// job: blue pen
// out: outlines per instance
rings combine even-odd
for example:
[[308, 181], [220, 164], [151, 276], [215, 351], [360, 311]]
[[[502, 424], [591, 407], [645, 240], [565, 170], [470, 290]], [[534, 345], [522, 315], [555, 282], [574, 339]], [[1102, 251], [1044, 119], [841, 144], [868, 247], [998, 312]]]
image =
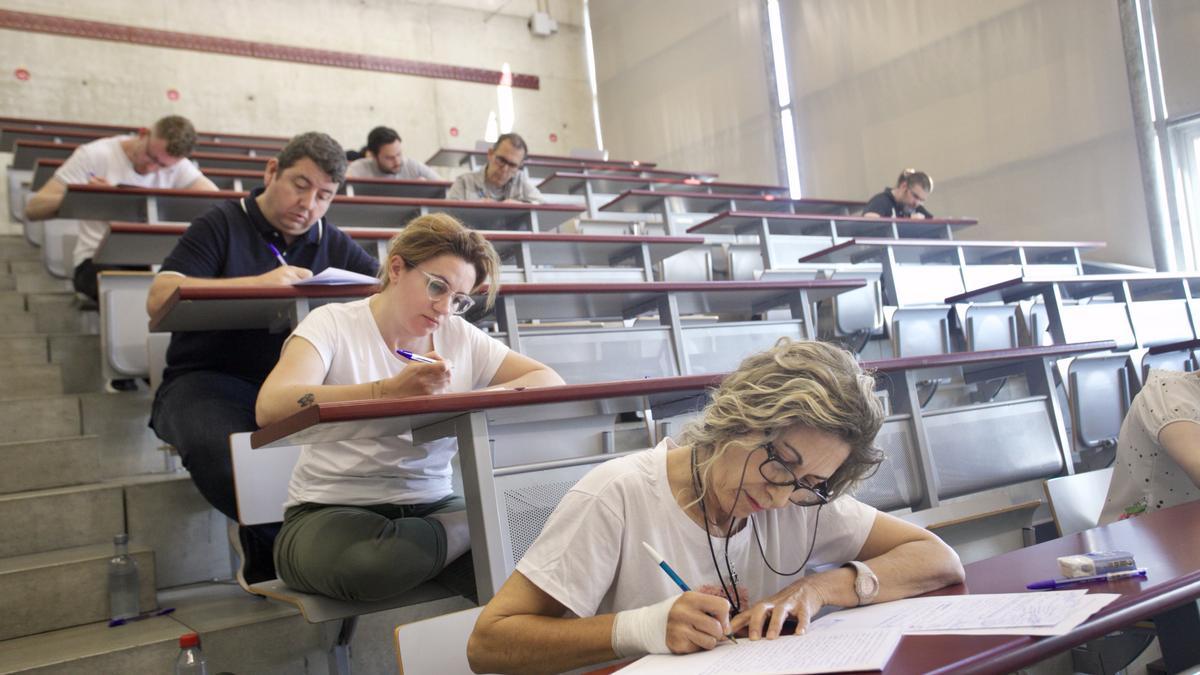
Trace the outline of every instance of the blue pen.
[[273, 243], [268, 242], [268, 246], [277, 260], [281, 266], [288, 266], [288, 264], [280, 252], [277, 248]]
[[417, 354], [415, 354], [407, 350], [397, 348], [396, 353], [401, 356], [409, 360], [416, 362], [430, 364], [435, 364], [439, 361]]
[[[647, 543], [643, 541], [643, 545], [662, 570], [673, 580], [682, 591], [687, 592], [691, 590], [689, 587], [669, 565], [661, 555], [652, 547]], [[725, 636], [736, 644], [737, 640], [731, 632]]]
[[1147, 574], [1147, 568], [1137, 568], [1137, 569], [1114, 572], [1104, 574], [1080, 577], [1051, 579], [1035, 582], [1027, 585], [1027, 589], [1034, 590], [1054, 589], [1078, 584], [1111, 581], [1134, 577], [1146, 578]]
[[154, 617], [169, 615], [175, 611], [175, 607], [168, 607], [157, 610], [149, 611], [141, 614], [126, 618], [111, 620], [108, 624], [109, 627], [117, 627], [132, 622]]

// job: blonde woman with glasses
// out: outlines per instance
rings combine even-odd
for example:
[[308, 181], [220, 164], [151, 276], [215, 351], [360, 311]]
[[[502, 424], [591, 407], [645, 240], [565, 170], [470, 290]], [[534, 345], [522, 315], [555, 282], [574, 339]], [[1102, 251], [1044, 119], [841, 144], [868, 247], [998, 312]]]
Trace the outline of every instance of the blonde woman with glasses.
[[[475, 304], [473, 297], [491, 279], [485, 302], [493, 302], [500, 261], [490, 243], [447, 214], [429, 214], [413, 220], [390, 243], [379, 292], [361, 301], [323, 305], [312, 311], [285, 342], [277, 365], [264, 382], [256, 402], [257, 423], [267, 425], [315, 403], [370, 399], [389, 399], [499, 387], [532, 387], [564, 384], [556, 372], [491, 338], [460, 316]], [[396, 596], [435, 576], [470, 548], [463, 497], [453, 494], [451, 460], [458, 447], [452, 437], [415, 445], [410, 434], [386, 438], [304, 445], [291, 479], [284, 523], [275, 544], [275, 562], [280, 578], [294, 589], [349, 600], [379, 600]]]
[[[559, 672], [615, 659], [653, 653], [684, 653], [712, 649], [730, 634], [769, 639], [806, 628], [810, 616], [826, 605], [851, 606], [912, 596], [962, 581], [964, 572], [954, 551], [931, 533], [858, 502], [848, 493], [883, 460], [873, 443], [885, 417], [872, 380], [848, 352], [825, 343], [783, 340], [770, 350], [748, 357], [712, 394], [712, 400], [677, 443], [667, 438], [655, 448], [607, 462], [586, 475], [562, 500], [539, 537], [480, 616], [467, 648], [475, 672]], [[647, 547], [660, 554], [690, 590], [685, 591], [661, 569]], [[809, 568], [832, 566], [816, 574]]]

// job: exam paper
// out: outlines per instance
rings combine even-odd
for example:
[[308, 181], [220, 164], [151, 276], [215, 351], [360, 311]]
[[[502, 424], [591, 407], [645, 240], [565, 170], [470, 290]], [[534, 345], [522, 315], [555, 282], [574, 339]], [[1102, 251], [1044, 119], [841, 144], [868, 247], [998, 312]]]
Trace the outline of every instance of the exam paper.
[[905, 634], [1040, 635], [1065, 634], [1099, 610], [1117, 598], [1116, 594], [1088, 594], [1086, 589], [1029, 593], [989, 594], [919, 597], [834, 612], [812, 623], [809, 631], [829, 629], [858, 631], [891, 627]]
[[334, 267], [329, 267], [312, 277], [292, 283], [296, 286], [313, 285], [341, 285], [364, 284], [379, 284], [379, 279], [375, 277]]
[[653, 655], [645, 657], [618, 672], [622, 675], [654, 675], [672, 673], [686, 673], [698, 675], [720, 675], [742, 673], [752, 673], [760, 675], [822, 673], [883, 670], [902, 637], [897, 630], [880, 629], [876, 630], [846, 632], [831, 630], [797, 636], [788, 635], [772, 640], [739, 640], [738, 644], [724, 643], [711, 651], [682, 655]]

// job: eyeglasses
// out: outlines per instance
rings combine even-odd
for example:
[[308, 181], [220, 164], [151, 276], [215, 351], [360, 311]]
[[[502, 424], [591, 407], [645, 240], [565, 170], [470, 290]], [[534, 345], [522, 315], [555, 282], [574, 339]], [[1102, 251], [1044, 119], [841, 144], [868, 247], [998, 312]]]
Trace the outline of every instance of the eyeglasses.
[[493, 158], [498, 162], [501, 167], [511, 170], [520, 170], [522, 167], [522, 163], [514, 163], [499, 154], [493, 154]]
[[763, 478], [771, 485], [786, 487], [792, 487], [793, 491], [789, 498], [792, 503], [801, 506], [814, 506], [828, 503], [830, 499], [829, 489], [827, 480], [813, 485], [809, 485], [802, 482], [797, 478], [790, 465], [778, 456], [772, 443], [768, 443], [762, 446], [766, 450], [767, 458], [759, 466], [759, 471]]
[[427, 278], [426, 290], [430, 300], [437, 302], [449, 296], [451, 312], [457, 316], [465, 313], [476, 303], [469, 295], [452, 291], [449, 285], [443, 279], [419, 269]]

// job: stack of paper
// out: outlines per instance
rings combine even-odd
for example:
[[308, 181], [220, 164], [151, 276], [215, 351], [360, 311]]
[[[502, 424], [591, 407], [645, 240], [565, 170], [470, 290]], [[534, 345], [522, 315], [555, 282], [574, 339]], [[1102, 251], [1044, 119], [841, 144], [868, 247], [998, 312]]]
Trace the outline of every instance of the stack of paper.
[[311, 277], [292, 283], [296, 286], [315, 285], [342, 285], [365, 284], [379, 284], [379, 278], [339, 268], [330, 267]]
[[883, 670], [902, 635], [1023, 635], [1042, 636], [1066, 634], [1093, 614], [1117, 598], [1118, 594], [1088, 594], [1085, 589], [1053, 592], [919, 597], [833, 612], [812, 623], [805, 635], [755, 641], [741, 640], [736, 644], [724, 643], [711, 651], [682, 656], [666, 655], [647, 656], [619, 672], [639, 675], [666, 673], [811, 673]]

